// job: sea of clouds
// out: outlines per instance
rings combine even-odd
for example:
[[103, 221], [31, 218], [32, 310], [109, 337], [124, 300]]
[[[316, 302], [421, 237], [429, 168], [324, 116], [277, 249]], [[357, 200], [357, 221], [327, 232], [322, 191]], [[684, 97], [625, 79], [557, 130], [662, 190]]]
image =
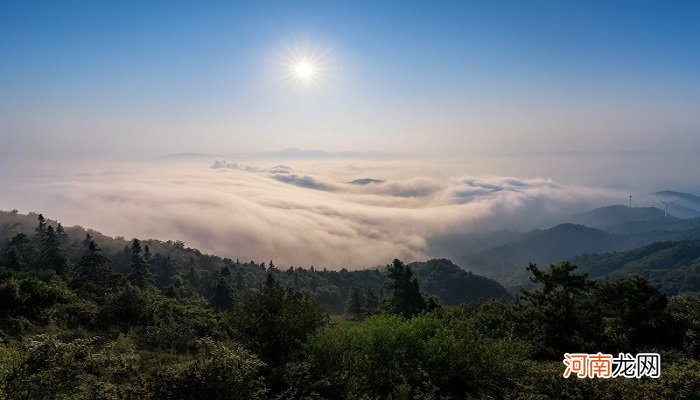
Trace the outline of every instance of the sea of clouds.
[[[561, 183], [545, 177], [518, 178], [510, 176], [471, 175], [468, 167], [425, 160], [253, 160], [240, 161], [226, 160], [201, 160], [84, 164], [24, 169], [0, 176], [0, 209], [41, 212], [68, 225], [78, 225], [93, 228], [109, 235], [182, 241], [205, 252], [245, 260], [265, 261], [272, 259], [279, 265], [342, 267], [355, 268], [385, 264], [395, 257], [411, 261], [435, 257], [449, 257], [460, 251], [459, 243], [446, 246], [439, 241], [446, 237], [490, 232], [499, 229], [527, 229], [551, 226], [562, 217], [607, 203], [621, 194], [609, 189]], [[374, 182], [354, 181], [368, 178]]]

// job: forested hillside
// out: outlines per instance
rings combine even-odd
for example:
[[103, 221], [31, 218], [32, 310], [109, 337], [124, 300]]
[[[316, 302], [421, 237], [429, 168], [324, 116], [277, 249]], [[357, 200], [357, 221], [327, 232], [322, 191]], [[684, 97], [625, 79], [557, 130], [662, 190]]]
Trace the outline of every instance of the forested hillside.
[[685, 293], [700, 293], [700, 241], [680, 241], [676, 242], [660, 242], [632, 250], [610, 253], [585, 255], [577, 257], [572, 260], [581, 270], [586, 272], [593, 278], [604, 278], [639, 275], [643, 277], [666, 293], [672, 294]]
[[[381, 298], [384, 294], [385, 267], [350, 271], [346, 269], [335, 271], [311, 267], [306, 268], [294, 267], [278, 268], [272, 260], [257, 262], [249, 260], [235, 260], [204, 254], [196, 249], [187, 247], [181, 242], [145, 240], [140, 242], [144, 259], [151, 266], [156, 286], [163, 291], [174, 290], [184, 296], [198, 295], [205, 299], [213, 298], [221, 276], [226, 276], [233, 290], [244, 291], [256, 288], [265, 281], [268, 274], [285, 286], [304, 293], [308, 293], [333, 313], [342, 313], [351, 289], [356, 288], [365, 296]], [[448, 260], [432, 260], [425, 263], [410, 264], [418, 280], [428, 294], [433, 294], [441, 301], [452, 305], [464, 302], [471, 302], [489, 298], [509, 296], [505, 289], [495, 281], [465, 271]], [[62, 251], [69, 265], [78, 265], [84, 252], [84, 242], [87, 234], [99, 246], [115, 272], [126, 276], [129, 272], [133, 254], [130, 242], [120, 238], [112, 238], [95, 231], [79, 227], [61, 227]], [[39, 214], [26, 215], [10, 212], [0, 212], [0, 242], [5, 255], [18, 264], [18, 268], [36, 261], [39, 256], [34, 237]], [[44, 220], [45, 225], [58, 228], [59, 222]]]
[[[700, 390], [700, 297], [685, 296], [668, 297], [640, 277], [592, 281], [567, 262], [544, 268], [531, 264], [526, 268], [536, 287], [519, 293], [517, 301], [500, 297], [475, 303], [463, 303], [467, 299], [503, 295], [502, 288], [489, 280], [466, 273], [445, 259], [407, 265], [396, 259], [384, 269], [333, 272], [292, 269], [281, 271], [268, 264], [244, 263], [202, 255], [177, 243], [130, 241], [126, 249], [114, 246], [112, 259], [90, 233], [79, 243], [71, 242], [71, 234], [82, 233], [79, 228], [67, 230], [38, 216], [31, 234], [15, 233], [21, 226], [5, 226], [3, 232], [14, 234], [4, 246], [0, 267], [0, 399], [155, 399], [322, 399], [607, 398], [614, 392], [622, 398], [662, 398], [695, 399]], [[562, 379], [562, 354], [568, 352], [661, 352], [663, 362], [661, 379]], [[339, 315], [329, 316], [334, 305], [341, 287], [349, 288]], [[180, 260], [189, 260], [190, 271], [178, 271]], [[95, 234], [106, 246], [114, 242]], [[473, 286], [466, 295], [461, 282]]]
[[559, 262], [590, 254], [633, 251], [635, 249], [659, 242], [700, 240], [700, 219], [692, 219], [680, 220], [672, 217], [664, 218], [663, 211], [653, 208], [640, 208], [630, 212], [628, 207], [608, 207], [577, 216], [577, 220], [586, 221], [600, 228], [568, 223], [560, 224], [548, 229], [540, 229], [519, 233], [508, 233], [506, 242], [469, 254], [464, 254], [457, 258], [457, 263], [475, 272], [496, 280], [510, 288], [515, 288], [529, 284], [523, 265], [529, 262], [544, 264]]

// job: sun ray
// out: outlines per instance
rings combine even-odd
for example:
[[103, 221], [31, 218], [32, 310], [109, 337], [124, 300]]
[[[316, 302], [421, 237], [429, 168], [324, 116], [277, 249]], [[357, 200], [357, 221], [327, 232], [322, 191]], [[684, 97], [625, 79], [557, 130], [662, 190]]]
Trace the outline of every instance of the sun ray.
[[329, 73], [331, 61], [330, 56], [330, 51], [308, 41], [305, 41], [285, 46], [285, 51], [281, 58], [282, 72], [285, 80], [295, 91], [306, 92], [317, 92], [329, 84]]

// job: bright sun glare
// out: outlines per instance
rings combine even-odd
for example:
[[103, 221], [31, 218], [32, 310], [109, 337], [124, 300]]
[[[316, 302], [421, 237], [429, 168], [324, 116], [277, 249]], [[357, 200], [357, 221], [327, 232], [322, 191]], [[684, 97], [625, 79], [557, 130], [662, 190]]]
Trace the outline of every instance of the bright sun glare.
[[293, 90], [306, 94], [317, 93], [327, 87], [331, 63], [330, 50], [321, 45], [306, 41], [302, 41], [286, 45], [279, 57], [279, 63], [283, 70], [282, 76]]
[[301, 61], [296, 64], [294, 71], [297, 78], [303, 81], [306, 81], [312, 78], [315, 72], [315, 68], [313, 64], [307, 61]]

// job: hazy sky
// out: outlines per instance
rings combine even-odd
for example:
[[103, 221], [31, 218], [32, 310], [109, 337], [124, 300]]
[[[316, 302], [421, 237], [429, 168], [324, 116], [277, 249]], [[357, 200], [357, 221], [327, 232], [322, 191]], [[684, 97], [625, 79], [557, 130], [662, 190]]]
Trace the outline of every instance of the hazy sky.
[[[700, 3], [675, 1], [395, 1], [308, 2], [46, 1], [0, 0], [0, 209], [42, 212], [69, 225], [81, 224], [116, 236], [183, 240], [207, 252], [241, 258], [273, 258], [282, 264], [323, 264], [335, 267], [378, 265], [399, 256], [411, 260], [452, 255], [442, 239], [477, 232], [552, 226], [573, 213], [604, 205], [626, 203], [632, 193], [637, 206], [659, 205], [653, 190], [700, 191], [697, 172], [700, 167]], [[285, 147], [336, 151], [402, 153], [399, 158], [266, 156]], [[182, 159], [163, 158], [183, 151], [225, 156]], [[382, 181], [361, 187], [347, 182], [369, 177]]]
[[[700, 145], [700, 3], [693, 1], [423, 1], [273, 2], [251, 1], [193, 2], [163, 1], [0, 1], [0, 158], [68, 157], [154, 157], [181, 151], [220, 153], [275, 150], [290, 146], [328, 150], [383, 151], [417, 154], [463, 156], [493, 154], [567, 152], [649, 152], [695, 156]], [[289, 75], [290, 62], [296, 58], [310, 58], [317, 72], [314, 85], [298, 85]]]

